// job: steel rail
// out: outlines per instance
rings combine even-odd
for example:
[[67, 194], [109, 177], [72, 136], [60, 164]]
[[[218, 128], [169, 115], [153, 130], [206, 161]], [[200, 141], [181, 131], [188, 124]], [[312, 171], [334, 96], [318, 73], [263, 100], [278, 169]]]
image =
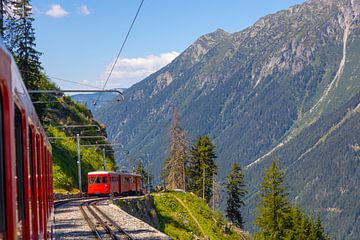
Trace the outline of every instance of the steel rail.
[[87, 209], [93, 216], [96, 220], [102, 227], [111, 237], [114, 240], [120, 240], [120, 239], [114, 232], [103, 220], [91, 207], [92, 205], [95, 201], [90, 201], [92, 202], [88, 202], [85, 206], [87, 207]]
[[121, 239], [128, 239], [132, 240], [135, 239], [121, 227], [115, 222], [105, 213], [95, 205], [92, 205], [92, 207], [98, 211], [107, 221], [111, 223], [111, 225], [115, 227], [121, 234]]
[[93, 233], [97, 239], [102, 239], [101, 235], [100, 234], [96, 228], [96, 227], [92, 221], [91, 220], [87, 213], [85, 212], [84, 207], [85, 204], [88, 204], [88, 202], [87, 202], [80, 204], [80, 211], [81, 211], [83, 215], [85, 220], [89, 226]]

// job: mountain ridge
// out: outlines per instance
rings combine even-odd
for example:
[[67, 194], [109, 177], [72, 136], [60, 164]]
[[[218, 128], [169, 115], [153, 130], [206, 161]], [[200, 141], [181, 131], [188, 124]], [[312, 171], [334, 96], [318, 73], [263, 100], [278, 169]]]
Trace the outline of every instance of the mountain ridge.
[[[123, 92], [126, 100], [123, 105], [108, 104], [95, 111], [95, 116], [106, 124], [111, 139], [124, 145], [130, 152], [129, 158], [136, 158], [151, 152], [151, 171], [158, 171], [167, 153], [168, 136], [167, 131], [170, 125], [173, 110], [177, 109], [181, 116], [181, 125], [188, 132], [191, 142], [199, 135], [207, 134], [213, 139], [216, 149], [220, 180], [225, 176], [233, 160], [244, 166], [257, 162], [246, 169], [247, 180], [250, 193], [255, 193], [263, 170], [269, 163], [268, 158], [274, 148], [279, 154], [281, 163], [287, 168], [296, 157], [299, 150], [294, 149], [294, 142], [308, 146], [304, 133], [309, 139], [313, 139], [308, 131], [314, 126], [325, 129], [322, 123], [323, 119], [346, 110], [343, 106], [352, 101], [356, 101], [360, 88], [359, 64], [360, 40], [360, 1], [356, 0], [317, 1], [312, 0], [260, 19], [252, 26], [237, 33], [227, 33], [220, 29], [199, 38], [168, 65]], [[302, 186], [309, 186], [310, 190], [299, 201], [304, 205], [311, 203], [310, 193], [317, 187], [309, 183], [322, 173], [311, 169], [305, 164], [298, 162], [296, 168], [309, 173], [309, 177], [294, 182], [291, 178], [288, 185], [296, 192], [303, 192]], [[329, 165], [320, 157], [314, 158], [317, 152], [332, 158], [323, 152], [327, 147], [320, 144], [304, 157], [327, 167], [322, 172], [332, 172], [334, 167]], [[322, 205], [326, 205], [326, 199], [320, 198], [320, 203], [313, 208], [307, 208], [310, 214], [319, 211], [320, 215], [327, 218], [330, 213], [319, 210]], [[328, 135], [332, 137], [334, 133], [349, 131], [347, 121]], [[254, 194], [249, 197], [247, 213], [251, 214], [250, 209], [254, 209], [256, 198]], [[340, 230], [333, 233], [335, 237], [353, 239]], [[321, 186], [325, 189], [332, 179], [321, 179]], [[343, 172], [357, 178], [355, 173], [336, 167]], [[253, 229], [251, 216], [246, 221], [248, 227]], [[345, 149], [351, 156], [355, 156], [343, 143], [339, 142]], [[326, 226], [328, 231], [334, 224], [332, 219]], [[333, 152], [335, 159], [340, 159], [340, 152]], [[358, 115], [356, 111], [350, 119], [356, 119]], [[341, 196], [348, 200], [355, 195]], [[331, 137], [331, 141], [340, 141]], [[354, 204], [352, 211], [357, 211]]]

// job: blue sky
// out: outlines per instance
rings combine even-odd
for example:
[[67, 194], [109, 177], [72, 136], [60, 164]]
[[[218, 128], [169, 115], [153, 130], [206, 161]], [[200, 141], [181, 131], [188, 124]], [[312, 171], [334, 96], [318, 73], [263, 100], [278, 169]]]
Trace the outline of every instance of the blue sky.
[[[108, 87], [128, 87], [165, 65], [195, 41], [200, 36], [220, 28], [228, 32], [237, 32], [251, 25], [261, 17], [303, 2], [303, 0], [164, 0], [145, 0], [138, 18], [122, 53], [121, 57], [109, 82]], [[139, 5], [141, 0], [32, 0], [35, 16], [34, 28], [36, 32], [37, 48], [44, 54], [40, 57], [47, 75], [98, 86], [102, 86], [111, 65], [114, 61], [118, 51]], [[59, 86], [65, 89], [86, 89], [86, 87], [53, 79]]]

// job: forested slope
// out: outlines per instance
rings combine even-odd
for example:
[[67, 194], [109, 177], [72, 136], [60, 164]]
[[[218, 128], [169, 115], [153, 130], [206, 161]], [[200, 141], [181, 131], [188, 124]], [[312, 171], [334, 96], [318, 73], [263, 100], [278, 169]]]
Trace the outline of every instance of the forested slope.
[[[301, 208], [305, 208], [309, 214], [319, 213], [325, 220], [326, 230], [337, 239], [356, 239], [360, 237], [357, 231], [359, 206], [354, 204], [359, 194], [358, 181], [359, 158], [356, 151], [360, 133], [356, 123], [358, 114], [354, 106], [359, 103], [358, 94], [360, 90], [360, 0], [310, 0], [302, 4], [259, 19], [254, 25], [242, 31], [230, 34], [220, 29], [199, 38], [168, 65], [125, 91], [125, 101], [123, 105], [107, 104], [93, 114], [107, 125], [111, 139], [124, 145], [134, 157], [148, 153], [152, 156], [152, 170], [158, 172], [166, 156], [168, 144], [168, 131], [174, 108], [180, 112], [182, 126], [188, 133], [192, 142], [198, 135], [208, 134], [215, 142], [220, 179], [224, 178], [232, 162], [237, 162], [246, 169], [245, 175], [250, 192], [247, 199], [245, 221], [248, 229], [253, 229], [254, 206], [258, 200], [256, 193], [264, 168], [268, 166], [270, 153], [278, 153], [281, 165], [287, 170], [292, 201], [298, 201]], [[341, 228], [334, 229], [339, 221], [345, 225]]]

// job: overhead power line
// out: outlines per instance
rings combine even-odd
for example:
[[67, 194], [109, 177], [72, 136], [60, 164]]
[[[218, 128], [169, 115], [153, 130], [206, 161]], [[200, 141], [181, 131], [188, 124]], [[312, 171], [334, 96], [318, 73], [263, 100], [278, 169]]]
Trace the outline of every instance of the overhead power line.
[[[141, 0], [141, 2], [138, 8], [134, 18], [127, 33], [119, 51], [115, 60], [110, 71], [102, 89], [104, 90], [105, 89], [108, 82], [112, 74], [116, 64], [126, 43], [131, 31], [138, 16], [144, 1], [145, 0]], [[100, 98], [102, 94], [103, 93], [100, 93], [96, 101], [98, 101]]]
[[[47, 78], [55, 79], [58, 80], [62, 81], [76, 84], [84, 86], [93, 88], [97, 89], [101, 89], [103, 88], [99, 87], [93, 85], [80, 82], [79, 82], [72, 80], [62, 78], [54, 76], [46, 75], [48, 74], [44, 73]], [[24, 72], [31, 74], [35, 76], [37, 74], [30, 71], [22, 70], [20, 70], [22, 73], [26, 73]]]
[[99, 87], [89, 84], [79, 82], [71, 80], [66, 79], [53, 76], [50, 76], [48, 75], [46, 76], [52, 79], [60, 80], [61, 81], [72, 83], [84, 86], [98, 89], [102, 89], [103, 88]]

